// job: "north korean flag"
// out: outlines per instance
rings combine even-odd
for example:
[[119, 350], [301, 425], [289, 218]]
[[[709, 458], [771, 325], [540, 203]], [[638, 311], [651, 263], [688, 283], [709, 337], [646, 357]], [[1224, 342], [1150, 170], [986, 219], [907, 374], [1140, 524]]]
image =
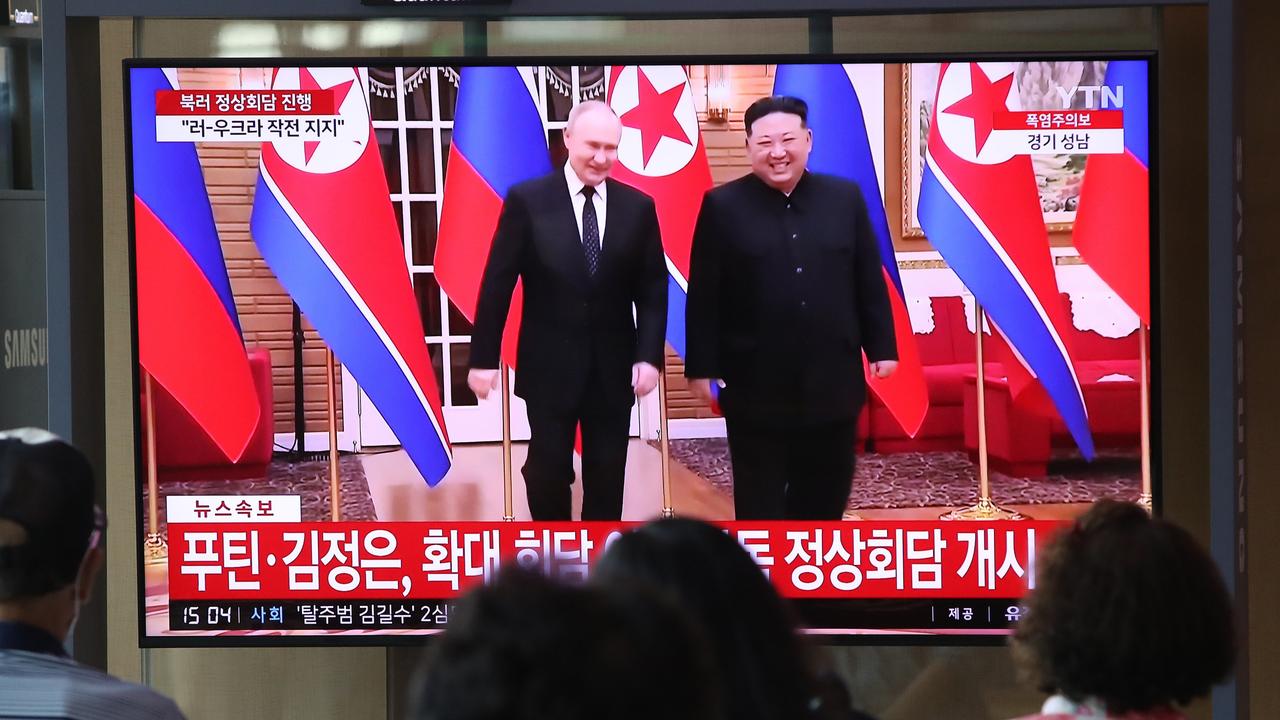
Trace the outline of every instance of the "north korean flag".
[[613, 177], [641, 190], [655, 200], [669, 277], [667, 340], [682, 358], [685, 353], [685, 312], [692, 238], [703, 195], [713, 184], [705, 147], [700, 132], [687, 71], [682, 65], [665, 66], [611, 66], [607, 81], [607, 101], [621, 120], [623, 130]]
[[1093, 459], [1094, 447], [1080, 383], [1065, 340], [1069, 319], [1061, 302], [1030, 156], [1012, 154], [998, 145], [988, 144], [997, 110], [1019, 109], [1011, 63], [960, 63], [942, 65], [929, 133], [919, 201], [919, 219], [929, 239], [986, 310], [995, 325], [1006, 337], [1018, 362], [1008, 369], [1012, 386], [1014, 371], [1024, 371], [1040, 381], [1086, 459]]
[[271, 269], [378, 409], [427, 483], [435, 486], [449, 470], [451, 458], [437, 386], [389, 192], [369, 114], [366, 71], [348, 67], [282, 68], [275, 73], [273, 89], [331, 90], [342, 122], [340, 136], [322, 141], [293, 140], [264, 143], [251, 223], [253, 237]]

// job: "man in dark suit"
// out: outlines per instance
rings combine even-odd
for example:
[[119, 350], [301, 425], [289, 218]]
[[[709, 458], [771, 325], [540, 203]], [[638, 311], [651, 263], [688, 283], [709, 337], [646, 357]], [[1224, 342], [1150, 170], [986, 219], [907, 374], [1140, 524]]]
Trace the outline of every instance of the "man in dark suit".
[[506, 197], [482, 281], [473, 333], [469, 386], [482, 399], [497, 386], [501, 339], [517, 277], [523, 280], [523, 311], [518, 341], [515, 393], [526, 401], [531, 434], [524, 474], [530, 509], [534, 520], [570, 520], [575, 428], [582, 426], [583, 521], [621, 519], [630, 409], [636, 398], [655, 389], [664, 352], [667, 309], [667, 274], [654, 202], [639, 190], [609, 179], [621, 134], [621, 122], [606, 104], [593, 100], [573, 108], [563, 135], [569, 161], [563, 169], [512, 187]]
[[804, 170], [814, 138], [806, 125], [807, 105], [795, 97], [770, 97], [757, 101], [746, 111], [747, 149], [753, 173], [706, 193], [694, 235], [688, 292], [686, 374], [695, 395], [710, 403], [713, 383], [719, 387], [733, 467], [735, 511], [738, 519], [841, 519], [852, 482], [857, 421], [866, 393], [861, 354], [864, 350], [873, 373], [886, 378], [897, 366], [892, 317], [877, 246], [860, 189], [849, 181]]

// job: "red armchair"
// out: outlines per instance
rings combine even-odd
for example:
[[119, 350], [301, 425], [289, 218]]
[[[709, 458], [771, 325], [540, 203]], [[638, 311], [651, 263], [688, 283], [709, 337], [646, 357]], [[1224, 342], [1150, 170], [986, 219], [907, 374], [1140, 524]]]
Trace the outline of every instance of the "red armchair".
[[[862, 415], [865, 431], [860, 433], [869, 451], [885, 453], [923, 451], [967, 450], [977, 453], [977, 422], [975, 381], [975, 338], [967, 323], [963, 301], [960, 297], [932, 297], [933, 332], [915, 334], [930, 400], [929, 410], [915, 439], [907, 436], [889, 411], [872, 392]], [[1067, 337], [1081, 382], [1096, 444], [1101, 447], [1136, 446], [1140, 424], [1137, 332], [1120, 339], [1107, 338], [1091, 331], [1078, 330], [1072, 326]], [[1074, 442], [1056, 413], [1048, 417], [1036, 416], [1012, 405], [1002, 363], [986, 362], [988, 452], [998, 470], [1021, 476], [1043, 476], [1052, 447], [1070, 447]], [[1063, 301], [1070, 310], [1070, 299], [1064, 294]]]
[[[1123, 338], [1106, 338], [1093, 331], [1081, 330], [1072, 326], [1066, 339], [1074, 359], [1096, 447], [1138, 447], [1140, 439], [1139, 335], [1136, 331]], [[1072, 448], [1075, 443], [1056, 411], [1043, 415], [1014, 404], [1002, 370], [986, 377], [986, 421], [989, 458], [993, 467], [1007, 474], [1022, 477], [1044, 477], [1052, 448]], [[977, 450], [976, 375], [972, 370], [964, 377], [964, 446], [975, 458]]]
[[272, 369], [270, 352], [263, 348], [249, 348], [248, 357], [260, 408], [259, 424], [239, 462], [231, 463], [174, 398], [158, 384], [153, 383], [157, 463], [163, 477], [186, 476], [215, 476], [222, 478], [261, 475], [272, 458], [274, 443]]
[[[931, 299], [935, 328], [929, 333], [915, 335], [931, 405], [915, 438], [908, 437], [885, 405], [871, 392], [865, 412], [868, 426], [867, 450], [884, 453], [963, 450], [964, 424], [964, 408], [962, 384], [965, 373], [973, 373], [976, 354], [973, 333], [968, 329], [963, 301], [960, 297], [935, 297]], [[1003, 374], [998, 365], [989, 364], [989, 372]]]

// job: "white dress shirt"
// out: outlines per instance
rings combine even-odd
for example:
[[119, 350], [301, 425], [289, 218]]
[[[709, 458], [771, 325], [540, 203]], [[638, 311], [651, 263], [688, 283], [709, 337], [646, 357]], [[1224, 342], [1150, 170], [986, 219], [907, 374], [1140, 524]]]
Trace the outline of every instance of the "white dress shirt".
[[[583, 216], [586, 198], [582, 191], [585, 185], [570, 164], [565, 162], [564, 171], [573, 207], [581, 243], [583, 236]], [[606, 223], [606, 183], [602, 182], [595, 187], [593, 202], [596, 214], [602, 249]]]

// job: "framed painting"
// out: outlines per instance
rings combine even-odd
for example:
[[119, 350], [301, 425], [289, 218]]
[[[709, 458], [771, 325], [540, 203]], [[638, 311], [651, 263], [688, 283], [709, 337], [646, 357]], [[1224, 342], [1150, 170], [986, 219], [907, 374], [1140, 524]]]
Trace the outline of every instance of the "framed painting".
[[[902, 65], [902, 225], [904, 237], [924, 237], [917, 214], [919, 190], [940, 68], [940, 63], [912, 63]], [[1011, 63], [1021, 107], [1025, 109], [1084, 109], [1088, 95], [1075, 92], [1077, 87], [1103, 85], [1107, 63], [1103, 61], [1043, 61]], [[1047, 229], [1051, 232], [1069, 231], [1074, 221], [1086, 156], [1065, 154], [1031, 156]]]

